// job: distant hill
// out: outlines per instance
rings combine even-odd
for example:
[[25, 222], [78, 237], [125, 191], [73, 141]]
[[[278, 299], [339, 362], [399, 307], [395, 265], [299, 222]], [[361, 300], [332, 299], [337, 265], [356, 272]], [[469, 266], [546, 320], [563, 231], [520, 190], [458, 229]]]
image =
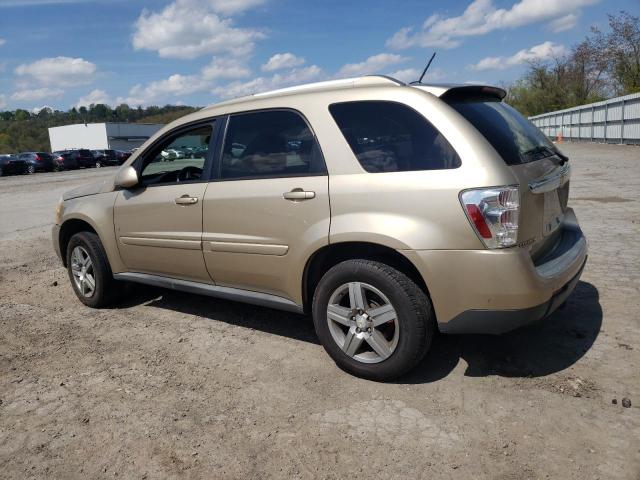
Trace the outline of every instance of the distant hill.
[[163, 107], [152, 106], [145, 108], [132, 108], [125, 104], [120, 105], [114, 109], [106, 105], [97, 104], [87, 107], [73, 108], [67, 111], [59, 111], [46, 108], [36, 113], [20, 109], [13, 111], [0, 112], [0, 153], [15, 153], [25, 151], [49, 151], [50, 147], [47, 128], [80, 123], [124, 122], [137, 123], [158, 123], [165, 124], [199, 109], [195, 107], [167, 105]]

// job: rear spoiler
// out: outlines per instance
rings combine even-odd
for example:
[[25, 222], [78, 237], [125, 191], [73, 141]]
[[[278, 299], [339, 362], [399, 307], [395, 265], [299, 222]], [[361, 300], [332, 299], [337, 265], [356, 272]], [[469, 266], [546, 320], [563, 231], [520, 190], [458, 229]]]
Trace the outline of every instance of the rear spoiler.
[[507, 93], [505, 90], [497, 87], [476, 85], [467, 85], [461, 86], [452, 87], [442, 94], [440, 98], [445, 101], [462, 100], [473, 98], [479, 98], [496, 99], [500, 101], [504, 99]]

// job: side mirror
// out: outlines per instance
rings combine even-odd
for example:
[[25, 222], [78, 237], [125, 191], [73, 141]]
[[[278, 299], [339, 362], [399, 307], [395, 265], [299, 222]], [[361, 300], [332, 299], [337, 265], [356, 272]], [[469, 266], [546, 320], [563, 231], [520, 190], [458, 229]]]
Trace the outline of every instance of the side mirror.
[[137, 173], [135, 169], [131, 166], [127, 166], [119, 169], [116, 175], [115, 180], [115, 186], [118, 187], [127, 189], [138, 185], [139, 181]]

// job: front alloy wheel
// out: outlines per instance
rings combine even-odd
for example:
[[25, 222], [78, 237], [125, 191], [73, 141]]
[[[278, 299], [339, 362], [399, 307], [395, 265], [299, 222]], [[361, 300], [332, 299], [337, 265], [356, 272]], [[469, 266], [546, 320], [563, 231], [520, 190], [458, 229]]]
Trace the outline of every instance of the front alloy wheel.
[[75, 284], [79, 293], [86, 298], [92, 297], [95, 291], [95, 287], [96, 285], [93, 264], [90, 256], [83, 246], [78, 245], [74, 248], [71, 254], [71, 270]]

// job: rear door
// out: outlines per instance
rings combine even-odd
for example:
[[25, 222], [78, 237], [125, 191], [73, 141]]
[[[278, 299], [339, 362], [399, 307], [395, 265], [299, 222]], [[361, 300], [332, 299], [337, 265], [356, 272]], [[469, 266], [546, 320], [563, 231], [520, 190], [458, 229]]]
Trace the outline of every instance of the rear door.
[[478, 97], [457, 97], [447, 102], [476, 127], [493, 146], [518, 179], [520, 188], [519, 242], [529, 245], [533, 258], [540, 254], [553, 243], [566, 211], [569, 191], [569, 167], [568, 160], [540, 130], [513, 108], [498, 99]]
[[216, 171], [216, 179], [209, 184], [205, 195], [203, 217], [203, 247], [205, 262], [215, 284], [279, 295], [300, 303], [302, 273], [306, 259], [312, 251], [328, 243], [330, 213], [328, 191], [328, 178], [322, 155], [311, 128], [299, 113], [291, 110], [267, 110], [230, 116]]
[[[207, 186], [212, 158], [209, 147], [215, 128], [214, 120], [191, 126], [169, 134], [143, 153], [136, 165], [139, 173], [140, 183], [138, 187], [119, 191], [114, 208], [114, 222], [120, 255], [129, 272], [147, 273], [206, 283], [210, 283], [210, 277], [205, 267], [202, 251], [202, 211], [204, 194]], [[161, 152], [183, 142], [202, 147], [202, 154], [196, 158], [165, 161]]]

